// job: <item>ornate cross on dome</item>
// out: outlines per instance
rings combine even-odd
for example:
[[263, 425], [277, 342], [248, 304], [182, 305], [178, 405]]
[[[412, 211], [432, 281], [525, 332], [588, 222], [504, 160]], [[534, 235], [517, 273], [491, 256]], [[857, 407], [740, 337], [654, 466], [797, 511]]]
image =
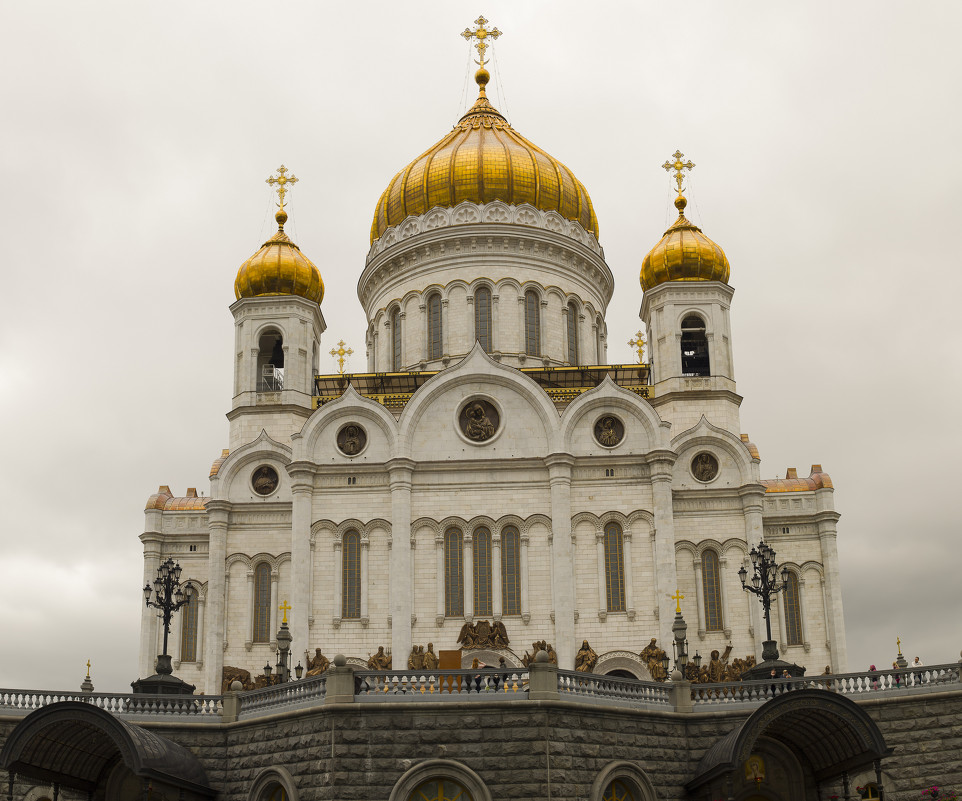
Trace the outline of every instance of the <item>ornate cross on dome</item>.
[[286, 167], [283, 164], [276, 170], [278, 177], [271, 176], [265, 181], [273, 187], [277, 183], [277, 192], [279, 199], [279, 209], [284, 210], [284, 198], [289, 190], [286, 188], [288, 184], [292, 185], [299, 180], [292, 174], [288, 176]]
[[644, 349], [646, 342], [644, 334], [639, 330], [633, 339], [629, 340], [627, 344], [637, 350], [639, 364], [643, 364]]
[[353, 350], [349, 348], [345, 348], [345, 343], [343, 339], [338, 342], [338, 346], [330, 351], [330, 355], [337, 358], [338, 364], [338, 372], [343, 375], [344, 371], [345, 356], [353, 355]]
[[287, 600], [285, 600], [282, 605], [277, 608], [283, 612], [283, 618], [282, 622], [286, 624], [287, 622], [287, 612], [293, 608], [289, 605]]
[[473, 32], [467, 27], [460, 35], [470, 42], [471, 39], [477, 39], [475, 46], [479, 53], [480, 61], [476, 61], [483, 70], [485, 61], [485, 52], [488, 46], [485, 40], [488, 38], [495, 40], [502, 34], [496, 27], [488, 31], [484, 26], [489, 22], [482, 15], [474, 22], [478, 26]]
[[668, 160], [662, 166], [667, 171], [676, 171], [673, 177], [677, 184], [677, 193], [682, 194], [682, 185], [684, 178], [684, 170], [691, 170], [696, 166], [691, 161], [683, 162], [684, 154], [677, 150], [672, 157], [675, 161]]
[[680, 601], [686, 597], [680, 593], [680, 590], [676, 589], [676, 593], [670, 597], [674, 600], [676, 600], [676, 613], [681, 613]]

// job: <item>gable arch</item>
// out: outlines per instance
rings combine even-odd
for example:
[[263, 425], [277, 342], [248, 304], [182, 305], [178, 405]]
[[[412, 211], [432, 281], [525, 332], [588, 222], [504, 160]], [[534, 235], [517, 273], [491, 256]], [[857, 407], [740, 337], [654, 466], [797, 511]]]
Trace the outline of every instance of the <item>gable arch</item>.
[[[394, 417], [383, 405], [372, 399], [360, 395], [351, 384], [341, 396], [325, 404], [309, 417], [298, 434], [292, 436], [298, 461], [317, 461], [316, 456], [321, 438], [328, 433], [334, 438], [341, 423], [351, 418], [371, 425], [383, 438], [384, 445], [380, 448], [375, 447], [375, 431], [367, 431], [368, 444], [360, 459], [370, 455], [385, 461], [394, 454], [398, 435], [398, 425]], [[329, 459], [338, 459], [347, 464], [354, 462], [360, 457], [343, 455], [335, 446], [324, 450]]]
[[[680, 433], [670, 440], [670, 446], [678, 455], [674, 468], [674, 488], [702, 488], [702, 484], [691, 477], [689, 473], [689, 461], [698, 449], [704, 449], [716, 454], [721, 453], [729, 457], [734, 473], [731, 477], [737, 486], [758, 482], [758, 464], [754, 461], [746, 443], [732, 433], [711, 424], [703, 415], [696, 425]], [[714, 487], [730, 485], [723, 481], [727, 466], [720, 459], [718, 476], [707, 484]]]
[[277, 499], [278, 493], [285, 489], [284, 485], [287, 480], [287, 467], [292, 460], [293, 453], [291, 448], [274, 440], [262, 429], [260, 435], [254, 440], [233, 450], [222, 463], [216, 475], [211, 478], [211, 499], [227, 500], [231, 489], [238, 476], [254, 463], [260, 461], [276, 464], [280, 484], [277, 490], [267, 498]]
[[[566, 452], [608, 453], [612, 450], [598, 444], [594, 437], [595, 417], [606, 411], [620, 413], [626, 429], [624, 439], [613, 449], [620, 453], [630, 452], [643, 453], [665, 446], [663, 433], [664, 425], [651, 405], [629, 390], [619, 386], [607, 374], [601, 384], [583, 393], [570, 404], [561, 415], [559, 448]], [[641, 431], [636, 433], [631, 430], [634, 423], [641, 425]]]

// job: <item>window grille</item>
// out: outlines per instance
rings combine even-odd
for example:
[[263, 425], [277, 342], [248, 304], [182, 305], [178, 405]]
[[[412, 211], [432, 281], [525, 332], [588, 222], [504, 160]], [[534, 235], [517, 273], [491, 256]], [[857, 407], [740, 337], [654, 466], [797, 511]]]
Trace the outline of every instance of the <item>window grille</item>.
[[399, 372], [402, 368], [401, 334], [402, 336], [400, 310], [396, 307], [391, 314], [392, 359], [392, 371]]
[[461, 616], [464, 612], [464, 596], [463, 555], [462, 534], [460, 530], [451, 528], [444, 535], [445, 592], [445, 616]]
[[196, 588], [189, 603], [182, 607], [181, 634], [181, 654], [180, 658], [182, 662], [196, 662], [197, 639], [198, 594]]
[[360, 534], [353, 529], [344, 534], [342, 545], [342, 619], [360, 619]]
[[540, 329], [540, 302], [537, 293], [529, 289], [525, 294], [525, 331], [526, 355], [538, 356], [541, 354]]
[[428, 301], [428, 352], [429, 358], [434, 359], [441, 358], [443, 354], [442, 329], [442, 311], [441, 296], [436, 293], [431, 295]]
[[569, 303], [567, 310], [567, 330], [568, 352], [568, 362], [572, 365], [579, 365], [578, 338], [577, 324], [578, 318], [577, 311], [574, 303]]
[[502, 600], [502, 615], [521, 615], [521, 602], [520, 537], [518, 529], [513, 527], [506, 527], [502, 530], [501, 541]]
[[788, 581], [784, 593], [785, 619], [787, 645], [800, 645], [803, 641], [802, 635], [799, 593], [799, 584], [797, 575], [790, 571]]
[[491, 534], [487, 528], [479, 528], [474, 532], [473, 543], [474, 599], [474, 615], [479, 616], [490, 616], [492, 612], [492, 576], [491, 553]]
[[720, 587], [719, 562], [717, 554], [713, 551], [707, 549], [702, 556], [702, 576], [706, 629], [710, 631], [723, 631], [723, 620]]
[[621, 527], [616, 523], [610, 523], [605, 527], [604, 540], [605, 570], [606, 580], [606, 600], [608, 612], [622, 612], [626, 610], [624, 571], [623, 540], [623, 533]]
[[486, 287], [478, 287], [474, 294], [475, 326], [475, 333], [476, 339], [486, 353], [490, 353], [492, 349], [491, 310], [491, 291]]

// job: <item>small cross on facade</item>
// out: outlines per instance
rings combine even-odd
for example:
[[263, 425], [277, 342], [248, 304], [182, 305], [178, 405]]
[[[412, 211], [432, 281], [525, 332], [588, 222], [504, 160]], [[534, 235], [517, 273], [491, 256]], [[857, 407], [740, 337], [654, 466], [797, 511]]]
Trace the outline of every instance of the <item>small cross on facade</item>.
[[345, 357], [353, 354], [353, 350], [349, 348], [345, 348], [345, 344], [344, 340], [340, 340], [337, 347], [332, 349], [330, 353], [331, 356], [336, 358], [338, 362], [338, 372], [343, 375], [344, 371]]
[[271, 186], [277, 185], [276, 191], [279, 198], [279, 209], [284, 210], [284, 198], [289, 190], [286, 186], [295, 184], [298, 180], [293, 174], [287, 175], [288, 169], [282, 164], [276, 171], [277, 177], [272, 176], [265, 180]]
[[691, 161], [683, 162], [684, 154], [677, 150], [672, 156], [673, 161], [669, 160], [662, 165], [665, 170], [670, 172], [674, 169], [675, 173], [673, 177], [677, 185], [677, 192], [681, 195], [684, 176], [684, 169], [689, 171], [696, 166]]
[[485, 40], [489, 38], [495, 40], [503, 34], [496, 28], [488, 30], [484, 26], [489, 22], [482, 15], [475, 22], [477, 28], [472, 32], [468, 27], [460, 34], [469, 42], [473, 39], [477, 40], [475, 46], [479, 54], [480, 60], [475, 62], [482, 68], [484, 68], [485, 62], [485, 52], [488, 46], [489, 46]]
[[680, 590], [676, 589], [676, 593], [670, 597], [674, 600], [676, 600], [676, 614], [681, 612], [680, 604], [680, 600], [682, 600], [686, 597], [680, 593]]
[[287, 600], [286, 600], [277, 608], [283, 612], [283, 618], [282, 622], [286, 624], [287, 622], [287, 612], [292, 609]]
[[644, 364], [644, 350], [646, 343], [645, 335], [639, 330], [636, 334], [634, 339], [629, 340], [627, 344], [637, 350], [637, 355], [639, 364]]

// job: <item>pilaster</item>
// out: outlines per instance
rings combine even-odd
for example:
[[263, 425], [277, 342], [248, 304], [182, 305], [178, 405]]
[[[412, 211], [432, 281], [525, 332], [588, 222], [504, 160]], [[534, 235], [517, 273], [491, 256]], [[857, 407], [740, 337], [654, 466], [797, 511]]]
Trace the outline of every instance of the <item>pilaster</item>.
[[571, 535], [571, 475], [574, 459], [570, 454], [554, 453], [545, 458], [545, 463], [549, 472], [552, 532], [552, 594], [555, 617], [555, 646], [560, 667], [570, 670], [574, 668], [575, 644], [575, 621], [574, 614], [575, 592]]
[[411, 496], [414, 461], [398, 457], [387, 462], [391, 494], [392, 524], [392, 547], [390, 551], [390, 581], [389, 596], [392, 625], [391, 630], [392, 655], [399, 669], [411, 650], [411, 631], [413, 608], [413, 588], [407, 584], [411, 573]]
[[225, 638], [226, 592], [226, 546], [229, 516], [231, 505], [227, 500], [211, 499], [206, 506], [207, 512], [209, 536], [208, 580], [205, 629], [204, 657], [205, 667], [205, 692], [209, 694], [218, 694], [221, 688], [223, 668], [223, 657]]
[[674, 546], [675, 542], [672, 489], [672, 473], [677, 454], [666, 449], [649, 452], [648, 457], [653, 498], [654, 536], [656, 591], [656, 606], [654, 611], [657, 617], [660, 643], [667, 644], [673, 639], [670, 598], [677, 590], [677, 572]]
[[291, 528], [291, 597], [290, 629], [292, 637], [292, 665], [301, 660], [304, 665], [310, 653], [309, 622], [313, 615], [311, 587], [312, 580], [311, 515], [314, 476], [312, 467], [306, 463], [296, 462], [289, 465], [287, 469], [290, 477], [292, 497]]

